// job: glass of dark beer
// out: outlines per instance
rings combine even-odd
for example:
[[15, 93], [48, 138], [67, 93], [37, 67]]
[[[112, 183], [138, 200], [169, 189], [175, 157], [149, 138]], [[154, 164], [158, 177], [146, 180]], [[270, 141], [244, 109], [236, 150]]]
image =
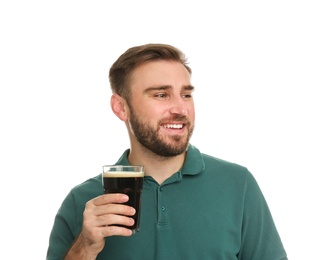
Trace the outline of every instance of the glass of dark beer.
[[125, 194], [129, 196], [129, 200], [125, 204], [135, 208], [136, 212], [133, 217], [135, 222], [133, 226], [124, 226], [130, 229], [135, 233], [139, 231], [140, 221], [141, 199], [142, 190], [143, 186], [144, 172], [144, 166], [138, 165], [134, 166], [114, 165], [103, 165], [102, 180], [105, 195], [106, 193], [121, 193]]

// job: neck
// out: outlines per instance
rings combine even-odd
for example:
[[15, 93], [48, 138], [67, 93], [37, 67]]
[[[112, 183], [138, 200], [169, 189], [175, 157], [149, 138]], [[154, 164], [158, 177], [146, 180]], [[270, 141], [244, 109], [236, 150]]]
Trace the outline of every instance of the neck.
[[176, 156], [170, 157], [166, 157], [155, 154], [143, 146], [142, 148], [136, 149], [131, 147], [128, 159], [130, 164], [139, 165], [145, 165], [145, 175], [150, 176], [155, 179], [157, 183], [161, 184], [176, 172], [180, 170], [184, 162], [185, 158], [186, 152]]

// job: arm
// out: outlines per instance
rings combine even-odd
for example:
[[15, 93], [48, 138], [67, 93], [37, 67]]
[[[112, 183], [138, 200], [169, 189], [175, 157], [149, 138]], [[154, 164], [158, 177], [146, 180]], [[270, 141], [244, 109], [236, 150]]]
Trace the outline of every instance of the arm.
[[262, 260], [260, 259], [269, 260], [276, 260], [287, 259], [285, 250], [284, 249], [279, 235], [266, 201], [254, 177], [249, 173], [247, 177], [247, 185], [244, 200], [244, 207], [241, 244], [241, 249], [239, 255], [239, 259], [246, 260]]
[[[133, 225], [133, 219], [129, 217], [135, 213], [134, 208], [121, 204], [128, 200], [128, 196], [121, 194], [105, 194], [90, 200], [86, 204], [83, 212], [76, 211], [75, 199], [67, 197], [60, 209], [56, 217], [55, 223], [50, 238], [50, 243], [48, 251], [47, 259], [62, 259], [65, 252], [67, 252], [64, 259], [69, 260], [77, 259], [80, 260], [86, 260], [96, 259], [99, 252], [101, 252], [105, 244], [105, 237], [110, 236], [129, 236], [132, 234], [131, 230], [122, 227], [114, 226], [118, 224], [130, 226]], [[78, 218], [82, 221], [80, 232], [75, 235], [78, 228]]]
[[66, 255], [65, 260], [91, 260], [95, 260], [99, 252], [101, 252], [105, 244], [104, 238], [108, 236], [128, 236], [132, 235], [131, 230], [111, 225], [118, 224], [130, 226], [134, 223], [133, 219], [125, 216], [132, 216], [136, 211], [131, 207], [119, 204], [128, 201], [128, 196], [121, 194], [106, 194], [98, 197], [86, 203], [84, 214], [83, 228], [80, 234]]

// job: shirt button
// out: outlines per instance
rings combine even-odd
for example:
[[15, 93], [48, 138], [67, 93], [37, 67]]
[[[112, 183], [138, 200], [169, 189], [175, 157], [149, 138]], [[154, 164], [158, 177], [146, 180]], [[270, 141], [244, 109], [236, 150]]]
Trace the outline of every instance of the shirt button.
[[163, 213], [166, 209], [166, 207], [165, 206], [161, 206], [161, 210]]

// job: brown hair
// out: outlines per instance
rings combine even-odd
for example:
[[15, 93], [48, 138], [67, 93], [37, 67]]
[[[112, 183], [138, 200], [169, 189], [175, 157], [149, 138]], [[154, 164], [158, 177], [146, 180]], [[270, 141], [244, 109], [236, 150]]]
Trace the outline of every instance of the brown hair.
[[128, 101], [130, 97], [131, 93], [130, 89], [129, 84], [130, 77], [133, 71], [140, 65], [146, 62], [150, 61], [161, 60], [176, 61], [181, 63], [188, 71], [191, 75], [191, 69], [188, 65], [187, 60], [183, 52], [176, 48], [170, 45], [164, 44], [146, 44], [138, 46], [131, 47], [116, 60], [111, 67], [109, 73], [109, 79], [112, 92], [117, 94], [124, 98]]

